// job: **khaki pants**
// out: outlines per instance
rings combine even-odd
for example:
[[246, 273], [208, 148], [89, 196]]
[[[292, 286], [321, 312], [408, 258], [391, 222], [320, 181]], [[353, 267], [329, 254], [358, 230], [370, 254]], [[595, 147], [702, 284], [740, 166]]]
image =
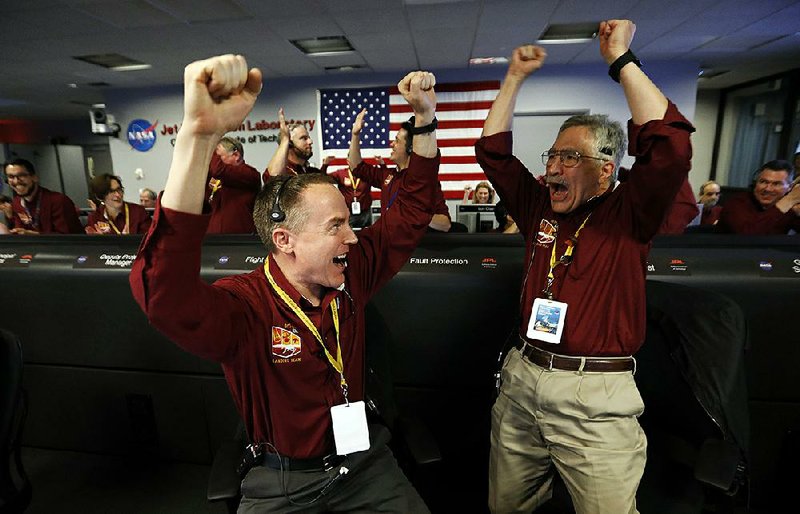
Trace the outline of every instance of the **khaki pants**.
[[644, 469], [646, 457], [646, 438], [637, 420], [644, 407], [631, 372], [598, 373], [546, 370], [524, 359], [517, 349], [512, 349], [506, 359], [502, 372], [502, 388], [492, 411], [489, 495], [489, 507], [493, 513], [530, 512], [550, 498], [552, 491], [553, 465], [560, 474], [571, 496], [577, 514], [613, 514], [636, 513], [635, 496]]

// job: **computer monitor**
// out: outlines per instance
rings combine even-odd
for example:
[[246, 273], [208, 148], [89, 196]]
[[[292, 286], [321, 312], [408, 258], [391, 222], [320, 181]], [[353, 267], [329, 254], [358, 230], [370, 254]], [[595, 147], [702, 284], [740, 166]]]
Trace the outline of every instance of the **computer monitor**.
[[458, 204], [456, 210], [457, 212], [456, 221], [467, 226], [468, 232], [489, 232], [494, 229], [496, 220], [494, 212], [494, 204]]

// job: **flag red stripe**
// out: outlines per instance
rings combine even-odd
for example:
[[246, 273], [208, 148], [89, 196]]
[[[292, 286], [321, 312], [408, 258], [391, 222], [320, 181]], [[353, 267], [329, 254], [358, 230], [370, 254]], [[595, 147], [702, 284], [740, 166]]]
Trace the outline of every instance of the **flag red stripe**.
[[[477, 162], [475, 155], [459, 155], [457, 156], [443, 156], [439, 159], [441, 164], [476, 164]], [[334, 158], [329, 164], [329, 169], [333, 168], [333, 167], [348, 166], [347, 159], [345, 158]], [[377, 161], [370, 157], [362, 159], [369, 164], [377, 164]], [[394, 165], [388, 158], [385, 160], [388, 166]]]
[[440, 147], [462, 147], [460, 146], [469, 147], [474, 146], [474, 145], [478, 138], [471, 139], [439, 139], [436, 144]]
[[[436, 93], [453, 92], [463, 92], [499, 89], [500, 85], [500, 81], [481, 81], [477, 82], [443, 84], [436, 84], [435, 89]], [[390, 94], [400, 94], [398, 88], [392, 85], [389, 89]]]
[[480, 172], [464, 172], [460, 173], [439, 173], [440, 181], [446, 180], [447, 181], [466, 180], [473, 181], [471, 180], [477, 181], [488, 180], [484, 173]]
[[[440, 120], [437, 125], [439, 129], [451, 129], [474, 128], [483, 128], [484, 124], [484, 119], [477, 119], [475, 120]], [[402, 124], [398, 122], [392, 122], [390, 125], [390, 130], [395, 131], [399, 130]]]
[[[490, 109], [494, 101], [485, 101], [463, 102], [448, 102], [436, 104], [436, 110], [440, 112], [449, 111], [472, 110], [477, 110]], [[390, 104], [390, 113], [409, 113], [413, 112], [410, 105]]]

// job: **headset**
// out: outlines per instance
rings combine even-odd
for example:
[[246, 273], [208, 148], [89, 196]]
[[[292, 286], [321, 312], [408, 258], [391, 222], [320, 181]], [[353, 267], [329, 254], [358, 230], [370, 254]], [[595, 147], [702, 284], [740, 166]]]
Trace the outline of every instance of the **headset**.
[[269, 217], [272, 222], [277, 223], [284, 221], [286, 217], [286, 214], [283, 210], [280, 205], [280, 200], [281, 194], [286, 185], [291, 179], [291, 177], [282, 182], [278, 188], [276, 193], [272, 207], [270, 212]]

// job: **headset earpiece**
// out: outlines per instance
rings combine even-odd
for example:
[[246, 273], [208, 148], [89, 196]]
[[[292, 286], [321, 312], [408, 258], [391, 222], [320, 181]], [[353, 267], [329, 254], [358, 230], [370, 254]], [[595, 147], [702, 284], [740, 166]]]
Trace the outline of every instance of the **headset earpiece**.
[[286, 217], [285, 213], [282, 209], [280, 205], [280, 197], [282, 192], [284, 188], [291, 178], [290, 178], [283, 181], [278, 188], [271, 211], [269, 217], [272, 222], [277, 223], [284, 221]]

